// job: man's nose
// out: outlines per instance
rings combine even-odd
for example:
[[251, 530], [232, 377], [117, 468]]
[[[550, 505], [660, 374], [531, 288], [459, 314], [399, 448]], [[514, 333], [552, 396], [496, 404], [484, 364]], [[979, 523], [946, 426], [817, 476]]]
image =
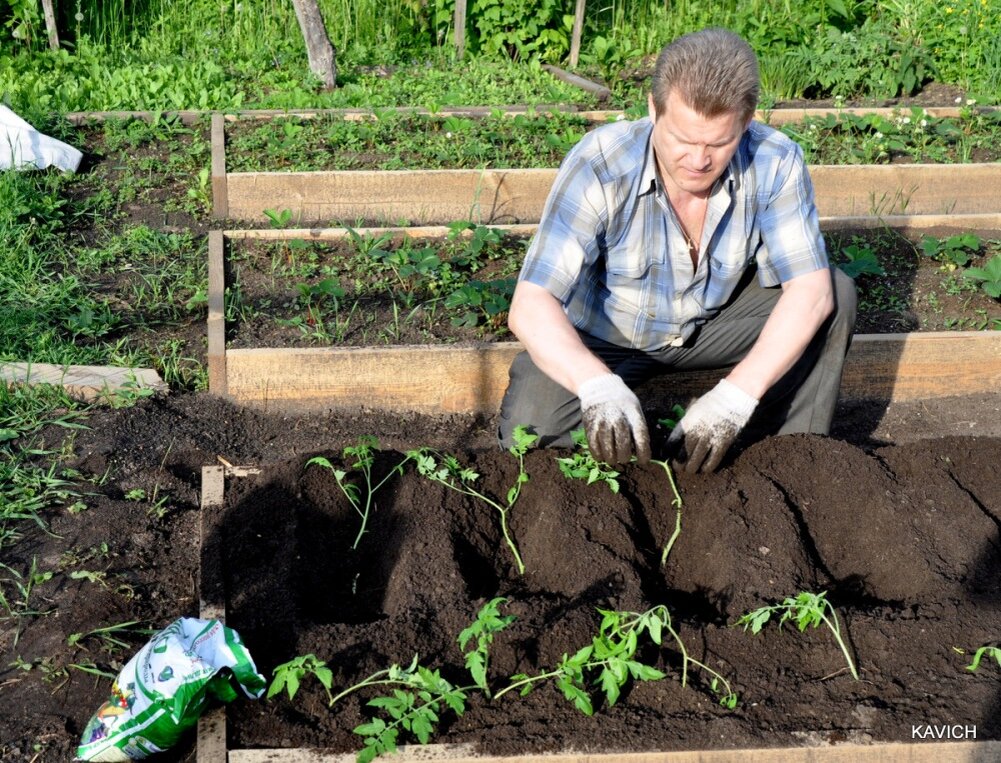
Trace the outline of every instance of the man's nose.
[[706, 146], [694, 146], [691, 153], [693, 164], [693, 168], [697, 170], [704, 170], [708, 168], [711, 163], [710, 154]]

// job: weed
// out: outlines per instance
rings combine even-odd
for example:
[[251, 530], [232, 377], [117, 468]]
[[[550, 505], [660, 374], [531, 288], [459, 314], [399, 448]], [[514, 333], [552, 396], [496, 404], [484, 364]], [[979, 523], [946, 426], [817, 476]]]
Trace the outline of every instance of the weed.
[[293, 218], [293, 210], [285, 208], [281, 210], [271, 209], [264, 209], [264, 215], [268, 218], [270, 227], [276, 229], [283, 229], [288, 227]]
[[356, 445], [343, 448], [343, 460], [355, 459], [350, 468], [360, 470], [366, 486], [364, 502], [362, 502], [358, 486], [346, 481], [347, 471], [335, 468], [329, 460], [321, 456], [314, 457], [307, 461], [306, 466], [317, 465], [326, 468], [332, 472], [339, 487], [361, 518], [361, 524], [357, 535], [352, 545], [353, 550], [357, 548], [366, 530], [374, 495], [394, 474], [402, 474], [404, 465], [413, 457], [410, 453], [391, 469], [382, 480], [373, 485], [372, 480], [372, 469], [375, 459], [375, 452], [379, 446], [378, 439], [370, 436], [361, 436]]
[[72, 647], [79, 646], [87, 639], [97, 640], [102, 650], [111, 653], [117, 649], [126, 650], [130, 649], [130, 645], [118, 637], [128, 633], [152, 633], [147, 629], [136, 630], [131, 627], [140, 623], [134, 620], [94, 629], [86, 632], [71, 633], [67, 638], [67, 644]]
[[514, 442], [508, 451], [518, 459], [519, 473], [514, 484], [507, 492], [505, 505], [477, 490], [472, 486], [480, 475], [471, 469], [462, 466], [454, 456], [442, 454], [429, 448], [408, 451], [407, 456], [415, 460], [419, 473], [431, 480], [462, 494], [480, 499], [499, 512], [502, 534], [514, 557], [519, 574], [524, 574], [525, 566], [508, 529], [507, 516], [519, 496], [521, 488], [530, 479], [524, 468], [524, 456], [539, 437], [528, 432], [525, 426], [519, 425], [514, 428], [512, 435]]
[[584, 479], [588, 485], [598, 482], [606, 484], [612, 493], [618, 493], [620, 488], [618, 478], [621, 473], [613, 469], [606, 463], [597, 461], [590, 452], [585, 431], [579, 428], [571, 433], [571, 438], [577, 449], [571, 456], [556, 459], [561, 472], [567, 479]]
[[745, 632], [749, 627], [753, 634], [758, 634], [774, 614], [780, 613], [779, 627], [791, 620], [795, 622], [800, 632], [804, 631], [809, 626], [816, 628], [823, 624], [831, 630], [843, 654], [853, 678], [859, 680], [858, 673], [842, 635], [837, 613], [833, 606], [826, 598], [826, 592], [815, 593], [801, 592], [794, 597], [788, 597], [780, 604], [760, 608], [744, 614], [734, 625], [743, 625]]

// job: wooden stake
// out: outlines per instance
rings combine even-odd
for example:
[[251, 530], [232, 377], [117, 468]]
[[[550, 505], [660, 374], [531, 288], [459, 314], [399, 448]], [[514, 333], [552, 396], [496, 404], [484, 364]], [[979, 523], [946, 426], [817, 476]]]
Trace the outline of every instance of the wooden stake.
[[54, 13], [53, 0], [42, 0], [43, 11], [48, 35], [49, 47], [53, 50], [58, 50], [60, 46], [59, 41], [57, 27]]
[[578, 61], [580, 49], [582, 30], [584, 19], [586, 0], [577, 0], [576, 3], [574, 20], [572, 30], [571, 45], [569, 61], [569, 65], [571, 69], [576, 68]]
[[466, 16], [467, 4], [467, 0], [456, 0], [454, 18], [454, 30], [453, 35], [456, 48], [456, 55], [459, 60], [463, 59], [464, 53]]

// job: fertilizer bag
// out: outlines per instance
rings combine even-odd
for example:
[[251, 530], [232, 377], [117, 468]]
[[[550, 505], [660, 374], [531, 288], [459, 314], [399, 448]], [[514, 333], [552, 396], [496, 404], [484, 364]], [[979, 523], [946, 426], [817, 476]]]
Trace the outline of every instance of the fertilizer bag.
[[196, 723], [211, 698], [227, 703], [238, 696], [238, 687], [246, 696], [257, 699], [263, 692], [267, 681], [257, 671], [251, 656], [237, 633], [217, 620], [180, 618], [156, 634], [123, 668], [112, 686], [112, 695], [98, 710], [86, 727], [76, 754], [78, 761], [126, 761], [142, 759], [171, 747], [185, 731]]

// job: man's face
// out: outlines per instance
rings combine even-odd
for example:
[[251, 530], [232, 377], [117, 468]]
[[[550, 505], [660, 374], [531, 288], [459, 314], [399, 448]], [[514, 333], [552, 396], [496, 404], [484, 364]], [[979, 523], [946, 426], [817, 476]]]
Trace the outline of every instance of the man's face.
[[711, 118], [704, 117], [689, 107], [675, 92], [671, 90], [663, 113], [657, 118], [652, 96], [649, 97], [648, 108], [654, 123], [652, 142], [661, 179], [670, 191], [680, 191], [701, 196], [706, 195], [727, 166], [737, 149], [740, 139], [750, 122], [734, 112]]

